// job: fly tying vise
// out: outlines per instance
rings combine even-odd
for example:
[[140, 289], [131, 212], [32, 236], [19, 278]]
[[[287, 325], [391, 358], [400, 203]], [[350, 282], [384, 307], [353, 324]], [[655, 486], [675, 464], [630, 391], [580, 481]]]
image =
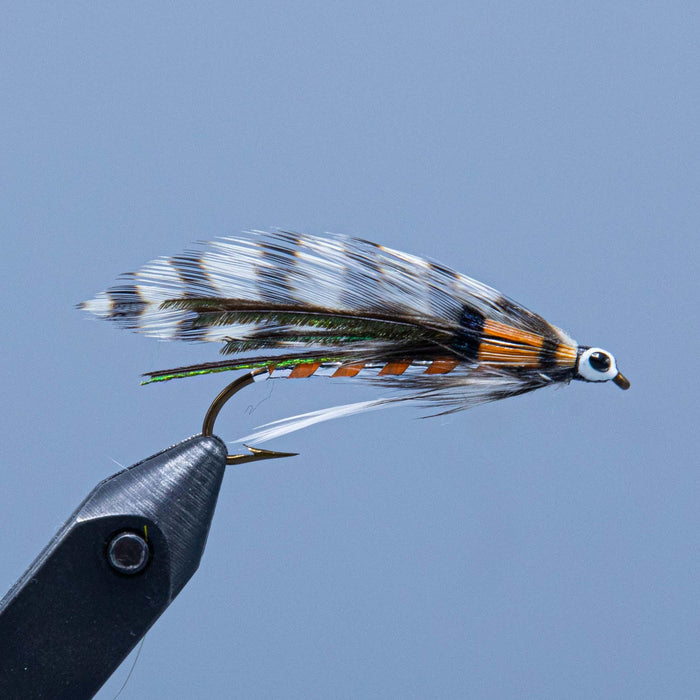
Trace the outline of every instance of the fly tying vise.
[[[430, 260], [394, 250], [365, 240], [340, 236], [318, 237], [282, 231], [254, 232], [241, 237], [219, 239], [178, 256], [154, 260], [79, 307], [119, 325], [160, 339], [219, 342], [224, 356], [250, 355], [147, 373], [143, 384], [232, 370], [250, 370], [220, 394], [210, 408], [204, 427], [210, 433], [221, 405], [241, 387], [265, 377], [305, 378], [310, 376], [355, 377], [399, 391], [396, 396], [337, 407], [278, 421], [279, 426], [257, 433], [267, 439], [327, 419], [411, 400], [447, 413], [576, 379], [587, 382], [611, 381], [624, 390], [631, 384], [618, 369], [612, 354], [600, 348], [580, 345], [565, 332], [486, 285]], [[236, 462], [287, 455], [249, 447], [255, 456], [235, 455]]]

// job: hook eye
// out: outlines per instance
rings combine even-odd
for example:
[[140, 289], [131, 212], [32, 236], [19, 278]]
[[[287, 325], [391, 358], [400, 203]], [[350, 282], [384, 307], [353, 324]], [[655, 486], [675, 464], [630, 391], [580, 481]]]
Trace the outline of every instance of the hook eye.
[[613, 382], [622, 389], [626, 390], [630, 388], [630, 383], [628, 379], [619, 371], [618, 374], [613, 378]]

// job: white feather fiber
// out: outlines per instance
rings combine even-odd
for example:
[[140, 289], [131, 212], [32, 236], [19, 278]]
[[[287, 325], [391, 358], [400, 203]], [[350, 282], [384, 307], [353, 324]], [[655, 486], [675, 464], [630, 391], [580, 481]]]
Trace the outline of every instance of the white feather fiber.
[[256, 432], [237, 439], [232, 442], [246, 444], [250, 443], [255, 445], [311, 426], [326, 421], [353, 415], [390, 406], [403, 399], [398, 398], [383, 398], [335, 406], [289, 417], [271, 422], [261, 426]]

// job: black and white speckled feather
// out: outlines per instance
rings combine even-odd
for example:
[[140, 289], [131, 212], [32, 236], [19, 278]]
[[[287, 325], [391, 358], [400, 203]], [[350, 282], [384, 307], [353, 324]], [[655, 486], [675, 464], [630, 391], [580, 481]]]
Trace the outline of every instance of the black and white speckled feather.
[[[333, 330], [298, 323], [306, 312], [316, 320], [322, 315], [343, 316], [352, 329], [352, 319], [371, 319], [385, 326], [373, 340], [377, 342], [394, 326], [393, 343], [403, 330], [431, 330], [447, 336], [458, 332], [465, 305], [484, 316], [539, 334], [553, 329], [545, 320], [504, 297], [494, 289], [432, 261], [362, 240], [337, 235], [323, 238], [281, 231], [277, 232], [252, 232], [245, 237], [219, 239], [179, 255], [155, 260], [136, 272], [123, 275], [123, 281], [81, 305], [84, 309], [119, 325], [160, 339], [216, 342], [271, 338], [264, 347], [313, 346], [334, 336]], [[285, 325], [284, 310], [293, 322]], [[569, 337], [558, 331], [564, 341]]]

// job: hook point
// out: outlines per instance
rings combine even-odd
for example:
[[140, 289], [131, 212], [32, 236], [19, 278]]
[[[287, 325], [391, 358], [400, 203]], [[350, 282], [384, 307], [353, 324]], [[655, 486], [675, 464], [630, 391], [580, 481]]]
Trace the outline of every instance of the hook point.
[[246, 462], [297, 456], [299, 453], [284, 452], [269, 450], [261, 448], [258, 448], [244, 444], [251, 454], [227, 455], [227, 464], [231, 465], [236, 464], [240, 464]]

